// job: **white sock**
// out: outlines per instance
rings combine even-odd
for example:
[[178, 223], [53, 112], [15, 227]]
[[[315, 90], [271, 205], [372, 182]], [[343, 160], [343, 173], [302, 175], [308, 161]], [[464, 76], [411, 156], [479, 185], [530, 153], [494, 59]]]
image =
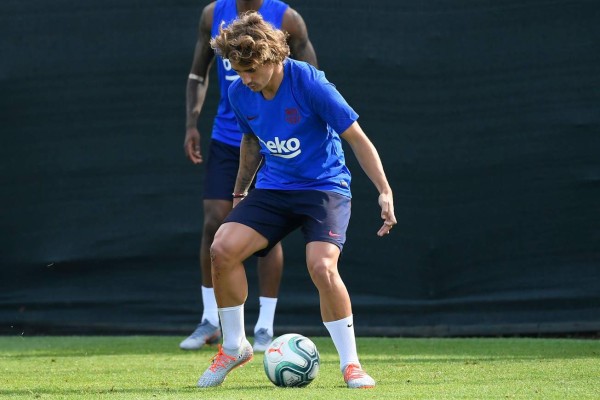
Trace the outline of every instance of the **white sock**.
[[353, 315], [336, 321], [328, 322], [323, 322], [329, 332], [340, 358], [340, 367], [342, 371], [345, 366], [351, 363], [360, 365], [357, 353], [353, 321]]
[[223, 341], [223, 349], [229, 354], [233, 354], [237, 352], [245, 338], [244, 317], [244, 304], [235, 307], [219, 308], [218, 310], [221, 322]]
[[209, 288], [202, 286], [203, 313], [201, 320], [202, 321], [206, 319], [211, 325], [218, 327], [219, 325], [219, 320], [218, 309], [216, 300], [214, 292], [214, 288]]
[[256, 324], [254, 330], [254, 334], [261, 328], [267, 329], [267, 332], [272, 336], [274, 335], [274, 331], [273, 327], [277, 298], [270, 298], [261, 296], [259, 299], [260, 304], [259, 317]]

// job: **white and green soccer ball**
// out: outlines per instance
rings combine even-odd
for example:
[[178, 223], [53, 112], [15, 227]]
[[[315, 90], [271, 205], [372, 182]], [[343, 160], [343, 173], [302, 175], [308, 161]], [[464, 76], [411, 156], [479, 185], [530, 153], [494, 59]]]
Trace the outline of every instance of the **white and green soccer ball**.
[[320, 357], [317, 349], [314, 343], [306, 337], [299, 334], [290, 333], [275, 338], [267, 349], [263, 360], [265, 373], [272, 383], [281, 387], [302, 387], [311, 383], [316, 377], [319, 371]]

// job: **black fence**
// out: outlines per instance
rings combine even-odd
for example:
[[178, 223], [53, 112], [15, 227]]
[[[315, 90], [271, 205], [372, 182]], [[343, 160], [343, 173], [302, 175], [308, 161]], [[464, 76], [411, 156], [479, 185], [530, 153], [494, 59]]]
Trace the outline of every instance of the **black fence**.
[[[380, 225], [376, 192], [349, 151], [348, 157], [353, 173], [353, 215], [340, 269], [352, 296], [358, 335], [436, 336], [569, 333], [600, 330], [600, 3], [593, 1], [408, 1], [308, 1], [289, 1], [304, 16], [322, 68], [361, 116], [360, 123], [378, 148], [395, 192], [397, 227], [388, 238], [374, 235]], [[197, 256], [201, 225], [202, 166], [192, 166], [183, 156], [185, 89], [201, 7], [197, 0], [7, 1], [0, 2], [0, 127], [2, 134], [0, 177], [0, 333], [188, 333], [198, 321], [201, 310]], [[305, 269], [302, 237], [294, 234], [285, 241], [286, 265], [275, 325], [280, 334], [290, 329], [311, 333], [325, 333], [319, 316], [318, 297]], [[246, 307], [248, 324], [254, 324], [258, 307], [254, 261], [247, 266], [251, 293]], [[206, 141], [216, 107], [216, 75], [199, 125]]]

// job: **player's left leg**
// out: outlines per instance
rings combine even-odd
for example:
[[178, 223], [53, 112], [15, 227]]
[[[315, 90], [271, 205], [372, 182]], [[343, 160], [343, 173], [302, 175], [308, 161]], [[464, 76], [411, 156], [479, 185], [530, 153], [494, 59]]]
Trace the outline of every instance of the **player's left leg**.
[[349, 388], [371, 388], [375, 386], [375, 381], [362, 369], [357, 353], [351, 304], [350, 298], [347, 289], [340, 276], [337, 267], [340, 250], [336, 245], [326, 242], [309, 242], [306, 249], [308, 269], [311, 277], [317, 288], [319, 293], [321, 312], [324, 324], [328, 330], [340, 357], [340, 365], [345, 382]]

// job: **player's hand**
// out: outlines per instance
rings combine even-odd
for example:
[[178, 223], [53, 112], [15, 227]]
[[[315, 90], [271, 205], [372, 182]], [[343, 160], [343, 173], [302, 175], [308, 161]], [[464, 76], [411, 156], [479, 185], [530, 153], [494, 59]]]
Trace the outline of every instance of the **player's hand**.
[[200, 134], [197, 128], [187, 128], [184, 143], [184, 151], [186, 156], [192, 163], [197, 164], [202, 163], [203, 159], [201, 154], [200, 143]]
[[391, 193], [382, 193], [379, 197], [378, 202], [381, 208], [381, 217], [384, 221], [382, 226], [377, 233], [379, 237], [389, 234], [393, 226], [397, 224], [396, 218], [394, 214], [394, 210], [393, 197]]

